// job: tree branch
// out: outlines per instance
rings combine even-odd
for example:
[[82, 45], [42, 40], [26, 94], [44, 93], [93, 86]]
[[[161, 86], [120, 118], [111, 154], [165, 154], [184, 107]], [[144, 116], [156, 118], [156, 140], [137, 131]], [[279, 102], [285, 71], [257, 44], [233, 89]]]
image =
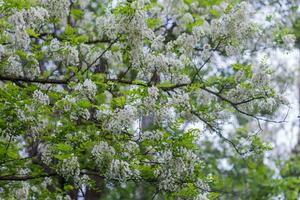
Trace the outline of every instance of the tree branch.
[[28, 175], [24, 176], [14, 175], [0, 176], [0, 181], [24, 181], [36, 179], [42, 178], [49, 177], [57, 176], [59, 174], [55, 173], [48, 173], [50, 174], [45, 174], [34, 176], [26, 176]]
[[68, 82], [67, 80], [63, 80], [49, 79], [33, 79], [25, 77], [18, 77], [4, 76], [0, 75], [0, 80], [3, 81], [20, 82], [34, 83], [47, 84], [67, 84]]

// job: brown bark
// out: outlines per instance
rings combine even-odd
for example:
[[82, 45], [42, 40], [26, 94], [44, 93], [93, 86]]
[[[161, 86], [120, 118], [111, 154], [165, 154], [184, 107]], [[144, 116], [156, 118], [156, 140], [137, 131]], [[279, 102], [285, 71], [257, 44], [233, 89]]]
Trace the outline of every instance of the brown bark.
[[92, 175], [88, 176], [93, 180], [95, 181], [95, 187], [93, 187], [98, 189], [95, 189], [87, 188], [85, 195], [85, 199], [88, 200], [100, 200], [103, 195], [104, 195], [104, 191], [103, 190], [105, 187], [105, 183], [103, 178], [96, 176], [90, 176]]

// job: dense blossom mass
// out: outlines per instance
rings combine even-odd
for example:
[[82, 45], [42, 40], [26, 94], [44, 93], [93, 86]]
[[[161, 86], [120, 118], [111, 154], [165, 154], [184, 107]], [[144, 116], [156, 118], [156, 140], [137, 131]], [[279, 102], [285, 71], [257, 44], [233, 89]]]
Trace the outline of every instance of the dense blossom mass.
[[[215, 189], [217, 178], [212, 164], [207, 162], [206, 153], [205, 135], [215, 135], [220, 143], [225, 143], [230, 154], [245, 158], [270, 147], [259, 139], [262, 122], [276, 122], [271, 116], [277, 109], [288, 103], [272, 84], [271, 76], [273, 72], [265, 62], [252, 62], [242, 56], [278, 44], [291, 49], [297, 38], [288, 31], [279, 34], [276, 26], [265, 27], [261, 21], [255, 20], [256, 8], [245, 0], [239, 3], [228, 1], [194, 1], [190, 0], [162, 1], [139, 0], [127, 1], [60, 0], [2, 0], [0, 4], [0, 104], [0, 155], [0, 187], [0, 198], [5, 199], [74, 199], [78, 196], [101, 195], [101, 190], [123, 187], [133, 184], [149, 186], [152, 198], [207, 199], [220, 190]], [[257, 130], [234, 137], [234, 133], [225, 133], [223, 127], [239, 119], [252, 122]], [[229, 67], [219, 68], [218, 63], [221, 59]], [[263, 35], [266, 31], [277, 33], [271, 36]], [[262, 41], [253, 42], [258, 36]]]

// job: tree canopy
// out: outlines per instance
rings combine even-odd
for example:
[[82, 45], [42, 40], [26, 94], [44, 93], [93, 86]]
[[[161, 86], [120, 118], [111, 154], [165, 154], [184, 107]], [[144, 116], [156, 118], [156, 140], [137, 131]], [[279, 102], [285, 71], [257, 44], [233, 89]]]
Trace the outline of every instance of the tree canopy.
[[[292, 49], [298, 35], [287, 24], [276, 21], [270, 13], [265, 19], [257, 14], [267, 6], [260, 1], [212, 0], [135, 0], [129, 1], [91, 0], [0, 0], [0, 198], [5, 199], [215, 199], [270, 199], [288, 191], [286, 199], [295, 199], [299, 197], [299, 177], [294, 175], [288, 182], [275, 178], [275, 172], [264, 163], [264, 152], [271, 149], [271, 145], [263, 141], [260, 134], [265, 123], [283, 123], [286, 117], [275, 115], [279, 109], [288, 107], [288, 103], [274, 77], [275, 70], [263, 60], [257, 62], [256, 55], [265, 50], [279, 47]], [[295, 1], [285, 4], [284, 10], [294, 14], [297, 9]], [[290, 176], [288, 163], [282, 170], [283, 176]], [[295, 170], [300, 171], [294, 162]]]

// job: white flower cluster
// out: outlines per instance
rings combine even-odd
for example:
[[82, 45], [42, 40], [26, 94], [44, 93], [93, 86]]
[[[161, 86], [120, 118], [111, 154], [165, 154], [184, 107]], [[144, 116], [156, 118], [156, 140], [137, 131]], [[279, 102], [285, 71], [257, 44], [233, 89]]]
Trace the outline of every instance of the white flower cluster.
[[96, 163], [100, 166], [101, 166], [106, 163], [104, 163], [104, 162], [111, 159], [115, 154], [115, 151], [113, 147], [111, 146], [106, 142], [100, 142], [100, 143], [94, 146], [91, 153], [95, 158]]
[[296, 40], [296, 39], [295, 35], [291, 34], [286, 34], [288, 35], [284, 35], [282, 38], [284, 45], [289, 49], [293, 48], [295, 44]]
[[66, 63], [67, 65], [71, 65], [76, 66], [79, 62], [79, 53], [76, 47], [75, 46], [71, 46], [69, 45], [64, 48], [64, 49], [66, 56]]
[[179, 75], [173, 78], [173, 82], [177, 84], [187, 84], [191, 82], [191, 78], [190, 80], [189, 76], [185, 75]]
[[163, 49], [164, 45], [164, 43], [163, 43], [165, 39], [166, 38], [162, 35], [159, 35], [155, 37], [152, 41], [151, 45], [151, 49], [155, 51], [159, 51]]
[[[150, 79], [153, 74], [153, 71], [161, 72], [165, 72], [166, 76], [170, 74], [170, 70], [171, 68], [174, 72], [177, 68], [178, 70], [182, 69], [185, 66], [181, 59], [179, 58], [174, 54], [168, 54], [166, 55], [162, 53], [158, 54], [156, 54], [148, 52], [144, 52], [144, 55], [140, 58], [141, 57], [137, 57], [132, 61], [137, 63], [132, 64], [136, 67], [138, 67], [138, 66], [146, 68], [146, 72], [147, 70]], [[145, 73], [140, 75], [145, 76]], [[133, 55], [136, 56], [138, 55]]]
[[251, 5], [246, 2], [242, 2], [232, 9], [232, 10], [229, 14], [225, 15], [224, 16], [220, 21], [214, 21], [213, 25], [216, 25], [212, 28], [214, 28], [216, 36], [221, 36], [219, 35], [234, 37], [237, 39], [242, 39], [246, 37], [253, 27], [254, 24], [249, 24], [251, 15], [253, 13], [253, 9]]
[[80, 83], [76, 85], [75, 90], [76, 91], [82, 93], [88, 97], [93, 97], [95, 96], [97, 91], [97, 87], [95, 83], [89, 79], [86, 79], [83, 83], [83, 84]]
[[16, 28], [16, 29], [23, 30], [27, 28], [35, 29], [42, 25], [43, 22], [49, 17], [48, 15], [48, 11], [45, 9], [41, 7], [31, 7], [28, 9], [24, 9], [20, 11], [15, 12], [14, 15], [11, 16], [10, 20], [12, 23]]
[[157, 100], [159, 93], [159, 89], [157, 87], [153, 86], [148, 88], [148, 93], [150, 97], [156, 100]]
[[157, 155], [157, 162], [161, 163], [160, 167], [159, 168], [155, 170], [155, 176], [158, 178], [159, 182], [159, 188], [162, 190], [169, 191], [173, 191], [177, 190], [180, 186], [180, 180], [182, 180], [187, 177], [191, 177], [193, 174], [196, 163], [199, 163], [199, 159], [197, 155], [192, 152], [191, 150], [187, 150], [187, 149], [182, 147], [178, 149], [178, 153], [179, 155], [174, 156], [172, 152], [169, 150], [163, 152], [159, 155]]
[[34, 140], [39, 139], [40, 136], [44, 133], [45, 133], [45, 130], [49, 124], [49, 120], [46, 118], [38, 118], [40, 119], [35, 119], [36, 125], [32, 125], [30, 128], [30, 135]]
[[264, 101], [260, 101], [259, 106], [261, 108], [267, 111], [271, 111], [275, 110], [278, 106], [278, 101], [274, 98], [269, 98]]
[[70, 1], [68, 0], [39, 0], [41, 5], [48, 10], [50, 17], [54, 17], [58, 19], [62, 20], [66, 18], [69, 12], [70, 5]]
[[199, 40], [200, 39], [195, 36], [197, 35], [192, 35], [184, 33], [180, 35], [179, 35], [177, 39], [168, 43], [167, 45], [167, 49], [170, 50], [174, 48], [174, 47], [178, 48], [178, 50], [180, 53], [188, 56], [191, 57], [193, 52], [194, 52], [194, 48]]
[[27, 63], [26, 63], [24, 72], [25, 76], [26, 77], [34, 79], [35, 78], [39, 76], [37, 75], [40, 75], [41, 70], [40, 72], [39, 64], [38, 60], [37, 60], [32, 56], [28, 56], [27, 59]]
[[199, 188], [203, 190], [208, 191], [210, 190], [210, 188], [208, 184], [199, 179], [199, 180], [196, 181], [195, 185]]
[[238, 55], [240, 51], [240, 48], [232, 45], [228, 45], [225, 47], [225, 51], [227, 56], [231, 56]]
[[172, 106], [169, 105], [171, 104], [167, 104], [163, 106], [162, 105], [159, 109], [158, 108], [155, 116], [155, 120], [160, 123], [161, 123], [165, 126], [173, 125], [174, 124], [177, 117], [176, 114], [176, 109]]
[[136, 107], [130, 105], [126, 105], [123, 109], [115, 109], [117, 110], [113, 113], [112, 114], [111, 119], [107, 119], [106, 126], [105, 128], [111, 132], [116, 133], [121, 133], [123, 129], [124, 130], [131, 127], [138, 118], [137, 114], [137, 110]]
[[39, 90], [35, 90], [33, 94], [33, 96], [34, 100], [41, 104], [45, 105], [49, 105], [50, 104], [50, 100], [48, 95], [46, 94], [45, 94]]
[[76, 121], [80, 118], [87, 120], [89, 120], [91, 115], [89, 110], [86, 108], [81, 108], [76, 111], [71, 112], [70, 114], [70, 118], [72, 121]]
[[17, 109], [17, 115], [19, 119], [20, 120], [26, 122], [24, 121], [28, 120], [26, 115], [23, 109]]
[[188, 93], [180, 92], [182, 93], [178, 93], [174, 94], [170, 100], [170, 103], [174, 106], [178, 106], [185, 107], [187, 109], [190, 107], [189, 102], [190, 97]]
[[138, 171], [132, 171], [128, 162], [122, 160], [114, 159], [111, 162], [107, 175], [107, 178], [112, 179], [116, 179], [121, 182], [123, 182], [132, 177], [138, 175]]
[[69, 95], [67, 95], [60, 101], [62, 102], [64, 111], [70, 111], [72, 107], [72, 105], [76, 103], [77, 99], [76, 97], [73, 97]]
[[160, 131], [146, 131], [142, 133], [142, 137], [141, 139], [142, 141], [146, 140], [155, 141], [160, 141], [163, 137], [163, 133]]
[[173, 158], [173, 154], [171, 150], [167, 150], [167, 151], [162, 152], [160, 156], [158, 157], [158, 161], [162, 163], [171, 161]]
[[4, 73], [5, 73], [10, 76], [20, 77], [24, 76], [24, 74], [22, 64], [20, 59], [18, 55], [13, 55], [9, 57], [7, 61], [8, 63], [7, 67], [4, 68]]
[[89, 79], [86, 79], [83, 84], [83, 89], [88, 92], [91, 96], [95, 96], [97, 91], [97, 87], [96, 84]]
[[32, 104], [26, 104], [24, 108], [22, 109], [17, 109], [18, 118], [22, 121], [27, 122], [33, 122], [35, 121], [35, 117], [31, 115], [28, 115], [33, 112], [34, 112], [35, 108], [36, 107]]
[[161, 179], [159, 182], [159, 189], [165, 191], [175, 191], [178, 187], [177, 182], [176, 184], [176, 179], [172, 176], [172, 172], [168, 169], [164, 169], [160, 170], [156, 170], [155, 172], [155, 175]]
[[78, 158], [76, 156], [72, 156], [72, 157], [65, 159], [63, 161], [58, 171], [61, 175], [67, 179], [72, 178], [77, 179], [79, 177], [80, 173], [80, 164], [79, 166]]
[[145, 38], [149, 38], [153, 39], [154, 38], [154, 34], [152, 30], [148, 28], [146, 21], [147, 17], [147, 13], [141, 8], [138, 6], [141, 6], [137, 3], [138, 4], [132, 4], [132, 6], [135, 6], [136, 10], [133, 16], [129, 17], [125, 17], [122, 15], [113, 15], [110, 13], [105, 16], [102, 18], [97, 20], [99, 27], [103, 30], [98, 30], [106, 33], [108, 37], [114, 38], [116, 33], [123, 33], [128, 35], [129, 39], [127, 40], [130, 45], [139, 49], [143, 44], [143, 39]]
[[81, 8], [83, 9], [88, 6], [91, 2], [91, 0], [78, 0], [78, 2]]
[[251, 18], [253, 11], [253, 9], [251, 5], [245, 2], [242, 2], [235, 7], [227, 14], [225, 14], [219, 21], [218, 19], [212, 20], [211, 24], [212, 36], [217, 39], [219, 37], [226, 38], [229, 42], [228, 47], [226, 47], [226, 53], [230, 56], [240, 52], [241, 46], [246, 44], [248, 38], [256, 32], [256, 24], [252, 22]]
[[139, 150], [139, 146], [136, 142], [130, 141], [128, 142], [127, 142], [121, 145], [124, 150], [122, 153], [122, 157], [130, 158], [135, 156], [136, 154]]
[[60, 48], [60, 44], [59, 39], [58, 41], [55, 37], [54, 39], [52, 39], [49, 46], [49, 50], [52, 52], [55, 52], [59, 50]]
[[193, 198], [193, 200], [209, 200], [206, 196], [205, 194], [199, 194], [199, 195]]
[[29, 192], [30, 188], [30, 184], [27, 182], [22, 182], [21, 186], [22, 184], [21, 188], [20, 188], [16, 190], [15, 195], [16, 199], [28, 199]]
[[52, 151], [50, 146], [46, 144], [40, 143], [38, 146], [38, 151], [41, 155], [41, 158], [42, 162], [46, 164], [46, 165], [50, 165], [50, 164], [52, 161]]
[[[115, 37], [118, 30], [117, 29], [116, 20], [114, 15], [110, 13], [107, 14], [107, 15], [96, 18], [96, 24], [95, 24], [97, 28], [97, 32], [99, 35], [99, 37], [107, 36], [111, 38], [113, 38]], [[112, 34], [109, 34], [110, 33]]]
[[42, 24], [48, 17], [48, 12], [44, 8], [38, 7], [32, 7], [29, 9], [24, 9], [20, 11], [15, 12], [10, 18], [9, 20], [12, 24], [14, 27], [15, 34], [11, 34], [11, 38], [16, 46], [22, 48], [27, 49], [29, 45], [30, 41], [29, 35], [27, 34], [26, 29], [30, 28], [33, 29], [39, 28]]
[[[120, 32], [123, 32], [128, 34], [130, 38], [129, 39], [128, 41], [133, 47], [140, 48], [143, 46], [143, 39], [148, 38], [152, 40], [153, 38], [154, 40], [154, 34], [152, 30], [148, 28], [146, 21], [147, 17], [147, 13], [141, 9], [139, 8], [137, 8], [137, 9], [134, 16], [132, 18], [130, 22], [131, 23], [126, 23], [125, 22], [126, 26], [119, 24], [120, 26]], [[122, 22], [123, 20], [119, 21]]]
[[191, 13], [187, 12], [188, 13], [184, 13], [184, 15], [179, 19], [179, 23], [180, 25], [183, 24], [184, 25], [189, 23], [193, 23], [194, 21], [194, 19]]
[[45, 177], [43, 182], [42, 183], [42, 187], [47, 188], [47, 186], [51, 185], [52, 183], [53, 185], [52, 180], [50, 177]]
[[102, 104], [104, 105], [101, 105], [99, 109], [97, 109], [95, 115], [96, 119], [101, 120], [105, 120], [111, 113], [110, 107], [106, 104]]
[[[63, 111], [68, 113], [69, 114], [70, 120], [75, 121], [79, 120], [81, 118], [87, 120], [89, 120], [91, 116], [89, 109], [80, 107], [78, 107], [76, 103], [79, 99], [83, 99], [82, 98], [80, 95], [83, 95], [80, 93], [75, 96], [67, 95], [62, 99], [55, 104], [55, 109], [60, 112], [62, 112]], [[84, 98], [87, 96], [89, 97], [90, 94], [84, 90], [82, 84], [78, 84], [75, 88], [76, 91], [84, 92], [83, 94], [85, 94], [86, 96], [82, 97]]]
[[5, 46], [1, 44], [0, 45], [0, 58], [7, 53], [7, 50]]
[[[145, 63], [149, 72], [156, 70], [163, 71], [167, 68], [168, 64], [166, 57], [162, 54], [155, 55], [150, 53], [145, 56], [144, 64]], [[151, 72], [150, 75], [152, 75]]]
[[180, 147], [178, 150], [180, 154], [185, 160], [192, 162], [199, 162], [199, 158], [194, 152], [183, 147]]

